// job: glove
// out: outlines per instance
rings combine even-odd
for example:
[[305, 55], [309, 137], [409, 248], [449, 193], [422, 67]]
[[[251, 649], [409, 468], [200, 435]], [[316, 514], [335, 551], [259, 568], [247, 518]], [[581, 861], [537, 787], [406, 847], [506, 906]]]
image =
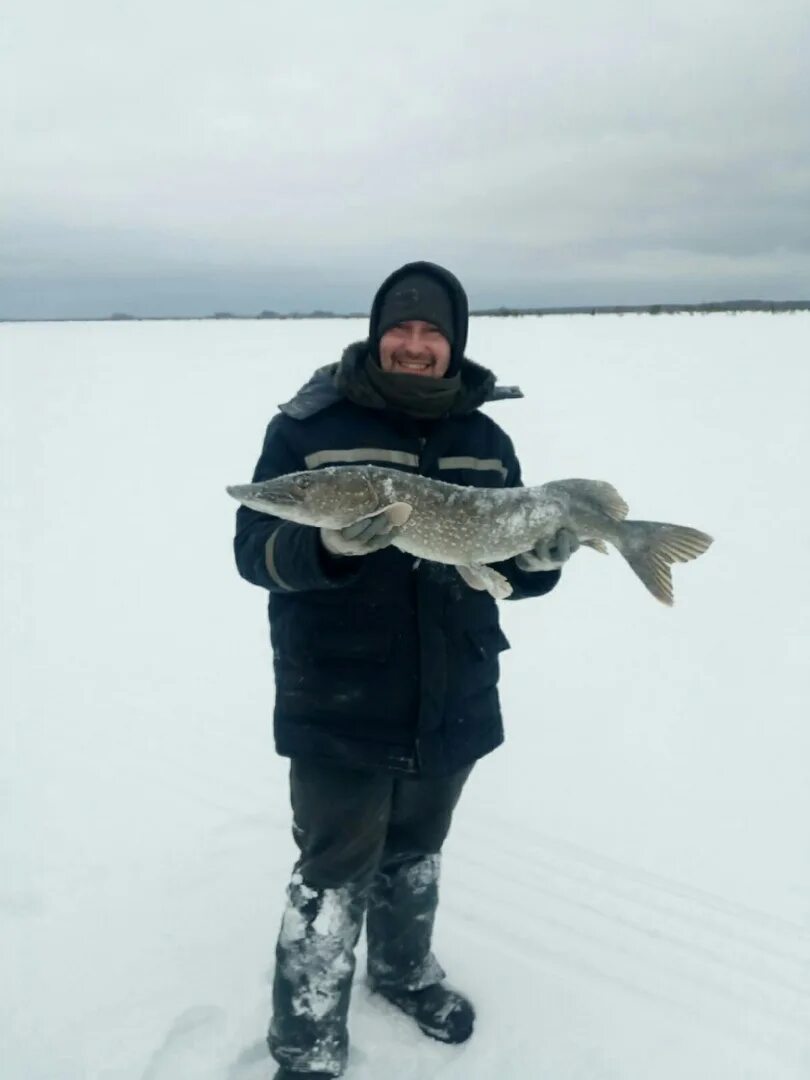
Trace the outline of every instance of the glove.
[[516, 565], [522, 570], [531, 572], [538, 571], [547, 571], [559, 569], [578, 548], [580, 544], [574, 532], [564, 527], [557, 531], [554, 537], [543, 540], [539, 540], [531, 551], [519, 554], [515, 558]]
[[398, 530], [386, 510], [372, 517], [363, 519], [341, 529], [321, 528], [320, 535], [323, 546], [330, 554], [338, 556], [355, 556], [364, 555], [381, 549], [391, 544]]

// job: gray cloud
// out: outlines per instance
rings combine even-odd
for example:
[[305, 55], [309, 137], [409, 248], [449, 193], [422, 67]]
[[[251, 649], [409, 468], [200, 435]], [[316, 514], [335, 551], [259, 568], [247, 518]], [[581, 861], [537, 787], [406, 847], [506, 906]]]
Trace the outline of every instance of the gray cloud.
[[631, 0], [605, 5], [586, 0], [564, 12], [528, 2], [412, 1], [406, 9], [365, 2], [289, 4], [243, 0], [215, 7], [178, 0], [119, 8], [97, 0], [30, 0], [6, 18], [2, 93], [5, 167], [0, 177], [2, 316], [96, 315], [120, 308], [145, 313], [333, 307], [365, 309], [377, 281], [399, 261], [420, 256], [448, 262], [468, 285], [474, 303], [586, 303], [810, 294], [810, 140], [805, 116], [810, 90], [810, 13], [805, 0], [780, 0], [752, 11], [722, 0], [641, 7]]

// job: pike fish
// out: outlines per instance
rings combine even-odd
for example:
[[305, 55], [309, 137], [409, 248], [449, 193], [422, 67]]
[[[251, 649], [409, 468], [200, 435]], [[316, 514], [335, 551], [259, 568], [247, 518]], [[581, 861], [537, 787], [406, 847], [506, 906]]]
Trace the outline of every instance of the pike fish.
[[538, 486], [501, 489], [462, 486], [373, 465], [346, 465], [292, 473], [263, 482], [227, 487], [228, 493], [247, 507], [283, 519], [311, 526], [339, 529], [385, 512], [394, 525], [392, 545], [417, 558], [454, 565], [466, 583], [474, 589], [485, 590], [499, 600], [513, 591], [506, 577], [490, 565], [530, 551], [538, 541], [554, 538], [560, 528], [568, 528], [584, 544], [606, 554], [608, 543], [617, 549], [654, 597], [666, 605], [674, 603], [670, 565], [691, 560], [708, 550], [713, 538], [695, 529], [672, 524], [627, 519], [628, 505], [608, 482], [583, 479], [558, 480]]

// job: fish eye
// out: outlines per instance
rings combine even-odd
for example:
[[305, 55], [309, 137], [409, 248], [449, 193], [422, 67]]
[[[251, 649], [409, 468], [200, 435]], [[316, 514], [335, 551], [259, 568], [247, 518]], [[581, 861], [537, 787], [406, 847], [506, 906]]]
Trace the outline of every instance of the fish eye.
[[311, 486], [312, 481], [310, 475], [302, 475], [297, 481], [297, 486], [302, 489], [305, 489]]

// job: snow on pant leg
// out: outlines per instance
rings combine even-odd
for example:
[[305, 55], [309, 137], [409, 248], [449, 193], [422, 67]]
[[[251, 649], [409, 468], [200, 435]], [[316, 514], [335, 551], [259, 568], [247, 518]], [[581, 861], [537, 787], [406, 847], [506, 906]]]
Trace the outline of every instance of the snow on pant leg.
[[473, 766], [469, 766], [443, 779], [399, 779], [395, 781], [390, 821], [380, 866], [369, 891], [366, 918], [368, 946], [368, 979], [373, 988], [416, 990], [441, 981], [445, 974], [431, 951], [432, 934], [438, 900], [440, 852], [450, 827], [453, 811]]
[[292, 876], [277, 946], [273, 990], [273, 1014], [268, 1033], [268, 1047], [278, 1063], [300, 1071], [321, 1071], [337, 1076], [344, 1071], [348, 1052], [347, 1016], [355, 964], [354, 951], [362, 925], [368, 887], [381, 858], [391, 807], [394, 778], [390, 774], [353, 769], [314, 759], [295, 759], [291, 762], [290, 783], [294, 837], [300, 851]]

